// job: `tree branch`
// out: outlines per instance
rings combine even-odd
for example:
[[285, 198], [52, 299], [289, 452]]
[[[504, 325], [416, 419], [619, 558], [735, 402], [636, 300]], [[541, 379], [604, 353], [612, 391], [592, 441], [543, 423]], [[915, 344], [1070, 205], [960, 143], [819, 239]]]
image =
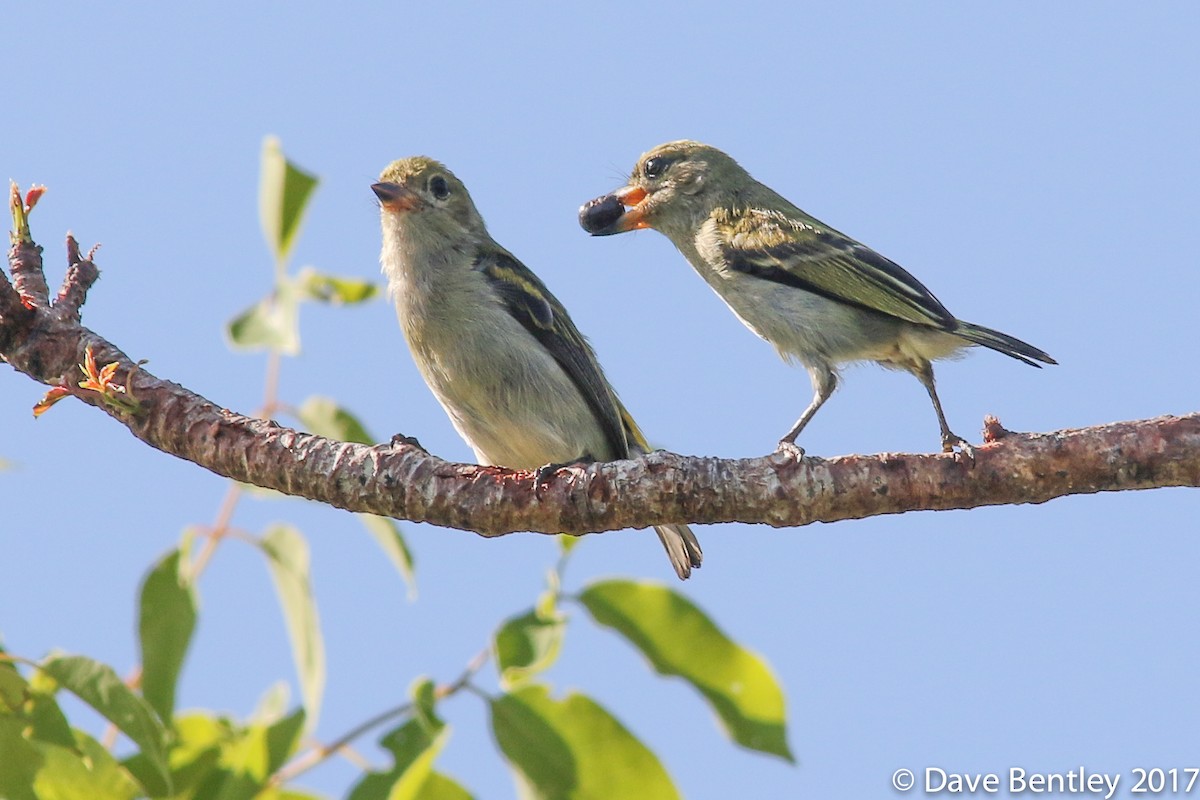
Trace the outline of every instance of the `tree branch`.
[[[152, 447], [193, 462], [223, 476], [350, 510], [471, 530], [490, 537], [523, 530], [543, 533], [605, 531], [667, 523], [743, 522], [790, 526], [913, 511], [1043, 502], [1066, 495], [1175, 486], [1200, 486], [1200, 414], [1118, 423], [1043, 434], [1011, 434], [990, 417], [985, 423], [985, 444], [976, 448], [974, 462], [956, 455], [886, 454], [795, 460], [783, 455], [734, 460], [656, 452], [635, 460], [561, 468], [540, 486], [532, 473], [446, 462], [407, 442], [367, 446], [334, 441], [234, 413], [178, 385], [140, 369], [121, 350], [79, 323], [79, 309], [99, 272], [68, 238], [69, 271], [55, 300], [50, 302], [41, 263], [41, 247], [17, 236], [8, 256], [13, 282], [0, 278], [0, 356], [18, 371], [104, 411]], [[102, 392], [79, 387], [79, 367], [90, 349], [98, 365], [118, 364], [112, 383], [126, 386], [136, 405], [108, 402]]]

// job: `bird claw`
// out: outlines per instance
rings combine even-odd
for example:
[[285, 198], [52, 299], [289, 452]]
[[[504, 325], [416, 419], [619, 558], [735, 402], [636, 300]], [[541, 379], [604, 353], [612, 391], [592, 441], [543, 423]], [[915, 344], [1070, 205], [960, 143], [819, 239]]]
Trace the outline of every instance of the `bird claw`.
[[428, 454], [428, 450], [421, 444], [417, 438], [401, 434], [395, 434], [390, 441], [390, 446], [395, 448], [402, 447], [412, 447], [424, 453]]
[[975, 453], [973, 447], [964, 439], [952, 433], [943, 437], [942, 445], [944, 453], [951, 453], [955, 455], [956, 459], [964, 463], [969, 467], [973, 467], [975, 463]]
[[778, 444], [775, 452], [781, 454], [786, 455], [798, 462], [804, 458], [806, 452], [803, 448], [791, 441], [781, 440]]
[[594, 463], [595, 459], [584, 457], [577, 461], [546, 464], [533, 471], [535, 495], [540, 498], [558, 470], [571, 467], [577, 467], [581, 469], [587, 464]]
[[542, 466], [534, 470], [534, 475], [535, 491], [540, 495], [554, 475], [559, 469], [567, 465], [564, 463], [551, 463]]

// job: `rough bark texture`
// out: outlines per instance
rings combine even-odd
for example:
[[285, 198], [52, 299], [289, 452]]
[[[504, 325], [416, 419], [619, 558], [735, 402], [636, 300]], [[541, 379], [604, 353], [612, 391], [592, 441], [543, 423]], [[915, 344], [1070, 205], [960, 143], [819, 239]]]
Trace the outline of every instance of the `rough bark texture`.
[[[602, 531], [678, 522], [709, 523], [732, 521], [792, 526], [910, 511], [1040, 502], [1071, 494], [1200, 485], [1200, 414], [1127, 422], [1041, 434], [1011, 434], [990, 418], [985, 424], [985, 444], [976, 448], [973, 461], [960, 455], [880, 454], [796, 461], [784, 455], [734, 460], [656, 452], [637, 460], [563, 468], [539, 485], [531, 473], [446, 462], [410, 444], [365, 446], [334, 441], [234, 413], [178, 385], [139, 369], [121, 350], [80, 324], [79, 309], [99, 272], [68, 238], [69, 273], [52, 303], [42, 269], [40, 246], [19, 238], [10, 251], [11, 283], [0, 271], [0, 356], [18, 371], [103, 410], [152, 447], [193, 462], [226, 477], [356, 511], [471, 530], [490, 537], [521, 530], [547, 533]], [[105, 400], [100, 392], [79, 388], [80, 367], [90, 346], [97, 364], [119, 363], [113, 383], [127, 386], [140, 408], [133, 413]]]

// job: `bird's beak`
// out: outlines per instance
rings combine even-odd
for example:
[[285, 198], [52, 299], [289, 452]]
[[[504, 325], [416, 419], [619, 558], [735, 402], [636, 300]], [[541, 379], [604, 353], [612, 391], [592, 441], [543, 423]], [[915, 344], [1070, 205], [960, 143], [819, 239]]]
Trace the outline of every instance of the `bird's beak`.
[[648, 227], [643, 204], [648, 195], [644, 188], [633, 186], [626, 186], [610, 194], [593, 199], [581, 207], [579, 216], [580, 226], [592, 236], [605, 236]]
[[372, 184], [371, 188], [378, 198], [382, 207], [387, 210], [393, 212], [409, 211], [421, 204], [421, 198], [411, 190], [400, 184], [392, 182], [379, 182]]

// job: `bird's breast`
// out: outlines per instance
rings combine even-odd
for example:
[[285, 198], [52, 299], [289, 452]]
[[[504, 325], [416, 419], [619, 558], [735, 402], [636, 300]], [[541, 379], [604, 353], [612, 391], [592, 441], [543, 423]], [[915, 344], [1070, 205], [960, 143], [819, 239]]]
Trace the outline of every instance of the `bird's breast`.
[[568, 463], [587, 455], [603, 459], [615, 457], [592, 410], [570, 378], [543, 346], [489, 295], [469, 304], [470, 314], [442, 307], [435, 292], [422, 298], [410, 298], [407, 303], [425, 303], [419, 312], [406, 303], [398, 302], [403, 328], [418, 369], [464, 440], [471, 446], [480, 462], [529, 470], [550, 463]]

